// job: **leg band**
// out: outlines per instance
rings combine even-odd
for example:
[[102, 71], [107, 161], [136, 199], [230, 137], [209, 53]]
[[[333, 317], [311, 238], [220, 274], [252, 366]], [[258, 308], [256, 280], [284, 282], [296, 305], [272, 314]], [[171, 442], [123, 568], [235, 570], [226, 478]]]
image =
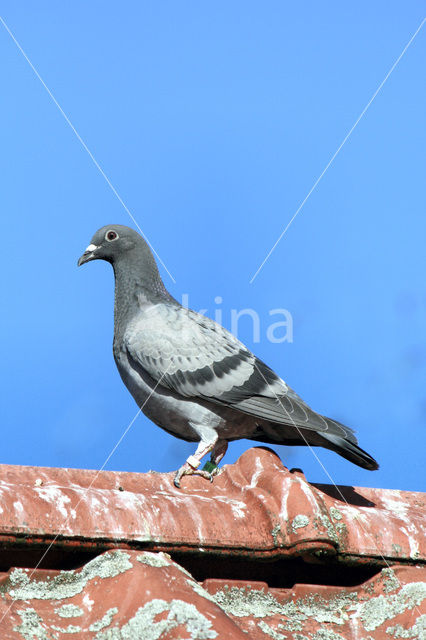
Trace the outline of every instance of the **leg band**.
[[200, 463], [194, 455], [190, 455], [187, 459], [186, 461], [192, 468], [197, 469], [200, 465]]

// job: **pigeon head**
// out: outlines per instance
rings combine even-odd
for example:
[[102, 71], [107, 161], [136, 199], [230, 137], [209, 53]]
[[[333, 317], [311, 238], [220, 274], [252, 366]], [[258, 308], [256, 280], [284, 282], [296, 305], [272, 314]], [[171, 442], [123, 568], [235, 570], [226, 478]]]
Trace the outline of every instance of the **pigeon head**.
[[78, 267], [92, 260], [102, 259], [110, 263], [113, 267], [117, 282], [121, 285], [125, 282], [133, 282], [135, 286], [141, 286], [158, 293], [169, 296], [161, 279], [155, 260], [147, 243], [140, 234], [133, 229], [123, 225], [111, 224], [100, 228], [93, 236], [90, 243], [78, 261]]
[[102, 259], [107, 261], [114, 265], [120, 259], [132, 259], [134, 253], [138, 253], [140, 258], [147, 254], [153, 259], [150, 251], [144, 239], [134, 230], [123, 225], [110, 224], [100, 228], [93, 236], [90, 243], [78, 261], [78, 267], [90, 261], [98, 259]]

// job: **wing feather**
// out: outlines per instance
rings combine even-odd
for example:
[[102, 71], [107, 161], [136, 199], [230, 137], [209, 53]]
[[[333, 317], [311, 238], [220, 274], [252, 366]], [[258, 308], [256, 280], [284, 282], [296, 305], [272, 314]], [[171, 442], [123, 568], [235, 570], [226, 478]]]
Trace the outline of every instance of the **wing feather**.
[[129, 325], [124, 336], [124, 342], [129, 358], [148, 372], [153, 379], [184, 397], [201, 399], [228, 406], [257, 418], [276, 423], [295, 426], [309, 430], [336, 433], [356, 442], [353, 432], [339, 423], [328, 419], [316, 413], [278, 376], [264, 363], [257, 358], [227, 330], [212, 320], [184, 307], [158, 304], [145, 311]]

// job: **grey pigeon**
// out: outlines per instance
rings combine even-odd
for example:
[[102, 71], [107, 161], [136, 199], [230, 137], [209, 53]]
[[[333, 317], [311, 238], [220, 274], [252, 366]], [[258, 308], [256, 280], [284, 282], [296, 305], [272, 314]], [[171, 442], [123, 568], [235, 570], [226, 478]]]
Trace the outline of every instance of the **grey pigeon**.
[[[272, 444], [321, 446], [332, 450], [361, 467], [371, 470], [379, 469], [377, 462], [359, 446], [352, 430], [338, 422], [314, 412], [276, 373], [254, 355], [233, 335], [211, 319], [184, 307], [168, 293], [163, 283], [153, 256], [145, 240], [133, 229], [120, 225], [107, 225], [98, 230], [78, 262], [79, 266], [96, 258], [111, 262], [115, 276], [115, 305], [113, 353], [121, 377], [138, 405], [153, 422], [176, 437], [198, 444], [197, 448], [176, 473], [173, 483], [179, 488], [182, 476], [196, 474], [212, 479], [218, 464], [225, 454], [229, 441], [245, 438]], [[211, 451], [211, 458], [203, 470], [199, 469], [202, 457]]]

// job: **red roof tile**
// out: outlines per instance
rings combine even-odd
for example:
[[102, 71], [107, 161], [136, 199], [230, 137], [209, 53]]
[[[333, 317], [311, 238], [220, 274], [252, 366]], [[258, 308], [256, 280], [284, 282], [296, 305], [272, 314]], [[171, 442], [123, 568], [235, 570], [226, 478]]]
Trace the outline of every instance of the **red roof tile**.
[[[226, 466], [212, 485], [199, 477], [183, 478], [181, 491], [174, 487], [171, 474], [144, 474], [1, 466], [0, 566], [3, 570], [1, 607], [1, 638], [82, 638], [115, 639], [227, 638], [335, 640], [355, 638], [415, 637], [422, 624], [426, 594], [426, 494], [309, 484], [301, 472], [289, 472], [274, 453], [261, 447], [247, 451], [235, 465]], [[59, 570], [84, 565], [66, 572]], [[40, 568], [31, 574], [41, 558]], [[184, 571], [185, 566], [198, 582]]]

